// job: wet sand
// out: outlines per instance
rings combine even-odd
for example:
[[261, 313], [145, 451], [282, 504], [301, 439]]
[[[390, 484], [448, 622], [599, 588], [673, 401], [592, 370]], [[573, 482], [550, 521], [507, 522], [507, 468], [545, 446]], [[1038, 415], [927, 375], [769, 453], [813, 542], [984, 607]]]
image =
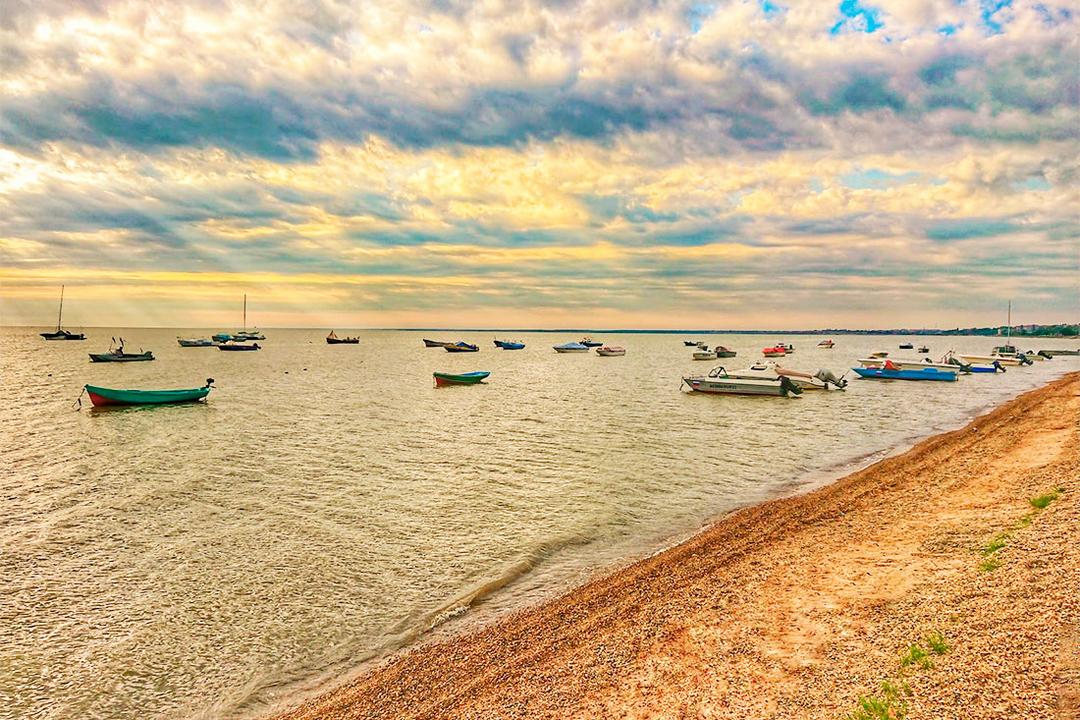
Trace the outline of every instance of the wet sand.
[[[328, 718], [837, 718], [856, 711], [861, 696], [882, 694], [883, 681], [899, 689], [893, 704], [905, 703], [908, 718], [1080, 718], [1080, 373], [1074, 373], [985, 414], [961, 430], [939, 435], [810, 494], [774, 501], [733, 513], [686, 542], [478, 631], [404, 652], [358, 678], [276, 717], [280, 720]], [[940, 633], [937, 652], [927, 638]]]

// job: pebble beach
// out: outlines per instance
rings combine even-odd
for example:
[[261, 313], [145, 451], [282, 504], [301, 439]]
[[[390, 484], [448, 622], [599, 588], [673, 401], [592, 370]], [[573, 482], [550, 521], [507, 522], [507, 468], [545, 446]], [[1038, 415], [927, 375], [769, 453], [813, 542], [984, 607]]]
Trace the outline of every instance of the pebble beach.
[[1073, 373], [1005, 403], [958, 430], [928, 438], [910, 449], [810, 493], [768, 502], [728, 514], [688, 541], [481, 629], [400, 652], [364, 673], [273, 717], [277, 720], [328, 718], [802, 718], [877, 717], [857, 714], [876, 707], [907, 718], [1074, 718], [1080, 713], [1080, 373]]

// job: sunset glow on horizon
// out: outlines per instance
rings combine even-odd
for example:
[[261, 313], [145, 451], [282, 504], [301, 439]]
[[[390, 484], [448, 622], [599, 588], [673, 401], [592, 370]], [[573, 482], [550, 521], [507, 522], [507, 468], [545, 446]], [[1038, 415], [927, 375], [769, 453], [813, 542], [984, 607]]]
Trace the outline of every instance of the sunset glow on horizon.
[[1080, 93], [1080, 27], [1073, 3], [978, 0], [626, 2], [267, 2], [48, 1], [3, 3], [0, 48], [0, 325], [51, 325], [61, 284], [66, 285], [65, 326], [232, 327], [247, 293], [250, 323], [263, 327], [546, 327], [783, 329], [1001, 325], [1010, 298], [1015, 322], [1075, 322], [1080, 316], [1080, 195], [1077, 191]]

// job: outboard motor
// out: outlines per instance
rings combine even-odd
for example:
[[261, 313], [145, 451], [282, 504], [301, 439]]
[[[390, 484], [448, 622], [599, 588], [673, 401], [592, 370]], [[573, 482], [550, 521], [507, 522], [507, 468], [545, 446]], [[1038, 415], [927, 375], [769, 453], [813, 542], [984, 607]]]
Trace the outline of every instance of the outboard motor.
[[830, 383], [840, 390], [846, 387], [848, 383], [843, 377], [839, 378], [833, 373], [826, 369], [820, 369], [815, 373], [814, 377], [824, 383], [827, 389]]
[[1036, 353], [1040, 356], [1044, 357], [1047, 359], [1052, 359], [1053, 355], [1045, 350], [1041, 350]]
[[1028, 358], [1025, 354], [1021, 353], [1016, 356], [1018, 361], [1019, 361], [1021, 365], [1032, 365], [1034, 361]]
[[207, 378], [204, 387], [213, 387], [214, 379], [212, 378]]
[[991, 365], [995, 368], [995, 372], [999, 371], [1003, 373], [1006, 372], [1006, 368], [996, 359]]
[[800, 395], [803, 391], [796, 383], [786, 376], [781, 375], [780, 378], [780, 386], [782, 389], [785, 396], [789, 394], [796, 395]]

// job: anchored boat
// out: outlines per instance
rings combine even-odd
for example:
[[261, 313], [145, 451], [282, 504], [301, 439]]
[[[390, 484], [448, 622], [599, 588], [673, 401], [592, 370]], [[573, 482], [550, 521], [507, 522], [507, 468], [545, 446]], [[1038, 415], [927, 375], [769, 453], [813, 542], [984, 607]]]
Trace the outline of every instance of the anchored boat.
[[817, 347], [828, 349], [832, 349], [835, 345], [834, 341], [830, 339], [820, 341], [817, 345]]
[[715, 356], [718, 358], [731, 358], [736, 356], [737, 352], [730, 349], [721, 345], [715, 346]]
[[469, 344], [463, 341], [456, 342], [458, 343], [448, 344], [443, 346], [446, 351], [451, 353], [472, 352], [479, 352], [480, 349], [478, 345]]
[[64, 291], [64, 286], [62, 285], [56, 330], [52, 332], [44, 332], [39, 334], [46, 340], [85, 340], [85, 333], [73, 333], [62, 329], [62, 315]]
[[590, 336], [584, 336], [579, 342], [586, 347], [590, 348], [595, 347], [599, 347], [603, 345], [603, 343], [594, 339]]
[[443, 373], [435, 372], [433, 375], [436, 386], [457, 385], [472, 385], [479, 384], [490, 375], [490, 371], [476, 371], [460, 374]]
[[211, 347], [215, 344], [211, 339], [205, 338], [186, 339], [177, 337], [178, 346], [185, 347]]
[[261, 346], [257, 343], [248, 344], [229, 342], [228, 343], [224, 343], [217, 346], [219, 350], [224, 351], [238, 352], [239, 351], [257, 351], [261, 349]]
[[733, 371], [728, 371], [728, 377], [743, 379], [764, 379], [773, 380], [779, 377], [786, 377], [796, 384], [801, 390], [828, 390], [832, 388], [845, 389], [848, 383], [845, 378], [837, 376], [829, 370], [820, 369], [814, 374], [782, 367], [772, 361], [757, 362], [749, 368]]
[[331, 345], [344, 344], [359, 344], [359, 337], [349, 337], [339, 338], [336, 334], [336, 332], [332, 330], [326, 337], [326, 343]]
[[762, 352], [765, 357], [784, 357], [788, 352], [787, 347], [781, 343], [771, 347], [764, 348]]
[[89, 385], [85, 385], [84, 389], [95, 407], [123, 405], [147, 405], [181, 403], [199, 401], [208, 395], [213, 386], [214, 378], [207, 378], [205, 385], [201, 388], [166, 390], [143, 390], [115, 389]]
[[930, 367], [919, 369], [901, 369], [894, 365], [890, 367], [888, 363], [884, 367], [876, 368], [857, 367], [852, 369], [861, 377], [872, 379], [927, 381], [957, 381], [957, 371], [945, 371]]
[[508, 341], [495, 339], [493, 344], [497, 347], [504, 350], [517, 350], [524, 349], [525, 345], [524, 343], [513, 341]]
[[440, 348], [455, 344], [451, 342], [438, 341], [425, 338], [423, 340], [425, 347], [438, 347]]
[[[151, 351], [144, 351], [140, 353], [128, 353], [124, 351], [124, 340], [121, 336], [118, 347], [114, 348], [112, 344], [107, 352], [103, 353], [90, 353], [89, 356], [92, 362], [124, 362], [151, 361], [155, 359]], [[113, 341], [115, 344], [115, 337]]]
[[609, 357], [616, 356], [624, 356], [626, 352], [625, 348], [618, 346], [610, 346], [604, 345], [604, 346], [597, 348], [596, 351], [599, 356]]
[[771, 378], [739, 378], [730, 376], [722, 366], [717, 366], [704, 376], [683, 377], [682, 381], [693, 391], [707, 393], [724, 394], [779, 396], [798, 395], [802, 393], [802, 389], [792, 380], [784, 375]]
[[589, 352], [589, 347], [581, 343], [573, 342], [570, 342], [559, 345], [552, 346], [557, 353], [585, 353]]

